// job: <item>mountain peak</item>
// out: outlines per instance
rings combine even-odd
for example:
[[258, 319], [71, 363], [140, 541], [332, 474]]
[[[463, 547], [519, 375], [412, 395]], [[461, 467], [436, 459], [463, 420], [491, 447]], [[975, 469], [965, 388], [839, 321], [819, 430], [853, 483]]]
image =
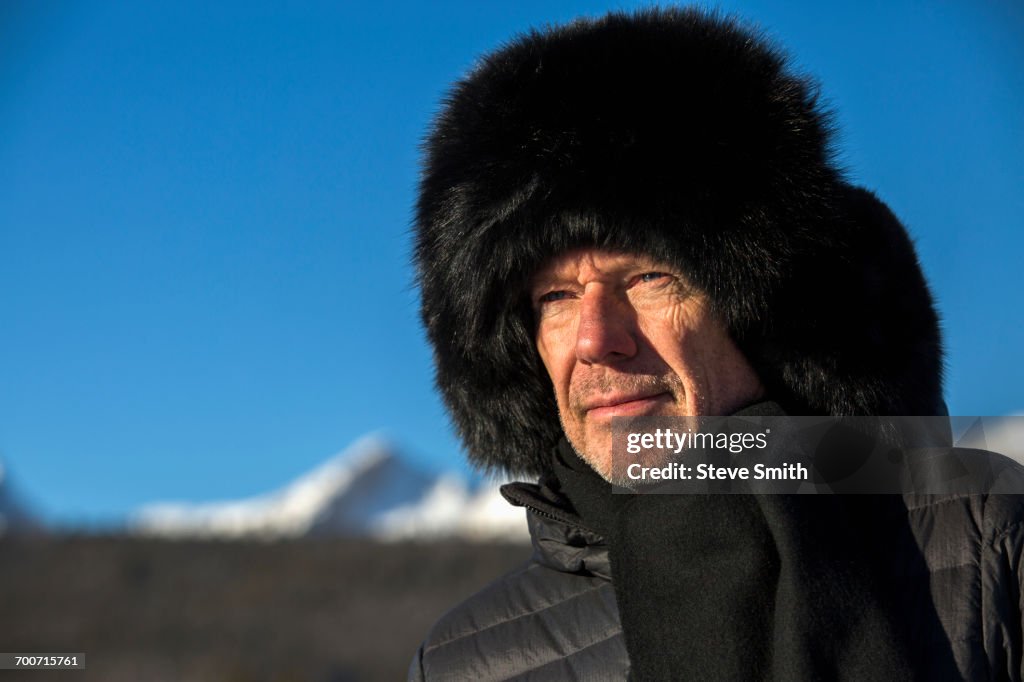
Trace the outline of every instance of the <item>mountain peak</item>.
[[431, 476], [410, 466], [395, 444], [377, 432], [359, 438], [342, 451], [278, 489], [251, 498], [193, 504], [181, 503], [161, 503], [149, 505], [134, 513], [131, 525], [140, 533], [177, 537], [286, 537], [340, 535], [367, 536], [385, 540], [439, 538], [452, 536], [497, 539], [522, 539], [526, 534], [521, 511], [504, 504], [487, 504], [487, 497], [499, 497], [495, 487], [475, 491], [458, 475]]

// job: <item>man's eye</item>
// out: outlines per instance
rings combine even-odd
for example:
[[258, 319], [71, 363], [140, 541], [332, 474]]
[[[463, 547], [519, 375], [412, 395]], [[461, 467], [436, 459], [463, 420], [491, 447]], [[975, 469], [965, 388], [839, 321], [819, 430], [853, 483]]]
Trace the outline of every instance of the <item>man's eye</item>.
[[561, 300], [569, 296], [569, 292], [559, 290], [561, 291], [555, 291], [549, 292], [539, 297], [539, 303], [547, 303]]
[[667, 273], [659, 272], [651, 272], [649, 273], [645, 273], [639, 276], [639, 281], [646, 282], [650, 282], [655, 281], [662, 278], [671, 276]]

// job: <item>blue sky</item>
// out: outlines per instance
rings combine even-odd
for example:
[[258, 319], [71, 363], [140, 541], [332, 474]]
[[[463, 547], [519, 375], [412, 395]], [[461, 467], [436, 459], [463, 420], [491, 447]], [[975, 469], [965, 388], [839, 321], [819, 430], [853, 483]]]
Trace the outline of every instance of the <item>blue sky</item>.
[[[268, 490], [315, 465], [367, 431], [385, 429], [426, 469], [462, 467], [460, 451], [432, 385], [430, 354], [419, 325], [409, 262], [409, 233], [420, 139], [447, 85], [471, 66], [475, 56], [528, 27], [634, 5], [591, 2], [432, 3], [238, 3], [24, 2], [0, 5], [0, 454], [23, 494], [50, 518], [102, 521], [152, 500], [232, 498]], [[824, 95], [838, 111], [843, 162], [854, 180], [877, 191], [911, 229], [943, 315], [948, 351], [947, 400], [955, 415], [993, 415], [1022, 411], [1024, 250], [1024, 7], [1018, 2], [762, 2], [750, 0], [717, 5], [758, 22], [787, 47], [801, 69], [820, 78]]]

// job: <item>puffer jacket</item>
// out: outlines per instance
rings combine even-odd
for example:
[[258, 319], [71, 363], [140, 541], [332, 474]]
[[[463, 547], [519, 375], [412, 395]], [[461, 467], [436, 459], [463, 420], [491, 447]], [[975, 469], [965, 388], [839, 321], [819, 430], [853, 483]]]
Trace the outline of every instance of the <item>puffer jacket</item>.
[[[502, 492], [511, 503], [526, 508], [534, 550], [532, 558], [443, 616], [431, 630], [410, 664], [409, 680], [625, 680], [629, 674], [629, 663], [610, 573], [607, 545], [550, 488], [521, 483], [504, 486]], [[1021, 681], [1024, 677], [1022, 646], [1022, 613], [1024, 609], [1024, 495], [904, 495], [911, 540], [905, 556], [893, 555], [891, 578], [905, 605], [915, 613], [924, 614], [909, 633], [924, 668], [920, 679], [951, 679]]]

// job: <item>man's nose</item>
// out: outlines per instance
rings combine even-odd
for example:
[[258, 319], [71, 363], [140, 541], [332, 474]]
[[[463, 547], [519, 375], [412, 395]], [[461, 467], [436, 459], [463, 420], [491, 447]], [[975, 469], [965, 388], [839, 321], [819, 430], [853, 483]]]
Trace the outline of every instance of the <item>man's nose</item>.
[[636, 328], [636, 312], [624, 297], [616, 296], [602, 285], [587, 288], [582, 297], [579, 309], [579, 321], [577, 331], [576, 352], [578, 360], [592, 364], [608, 364], [632, 357], [637, 353]]

